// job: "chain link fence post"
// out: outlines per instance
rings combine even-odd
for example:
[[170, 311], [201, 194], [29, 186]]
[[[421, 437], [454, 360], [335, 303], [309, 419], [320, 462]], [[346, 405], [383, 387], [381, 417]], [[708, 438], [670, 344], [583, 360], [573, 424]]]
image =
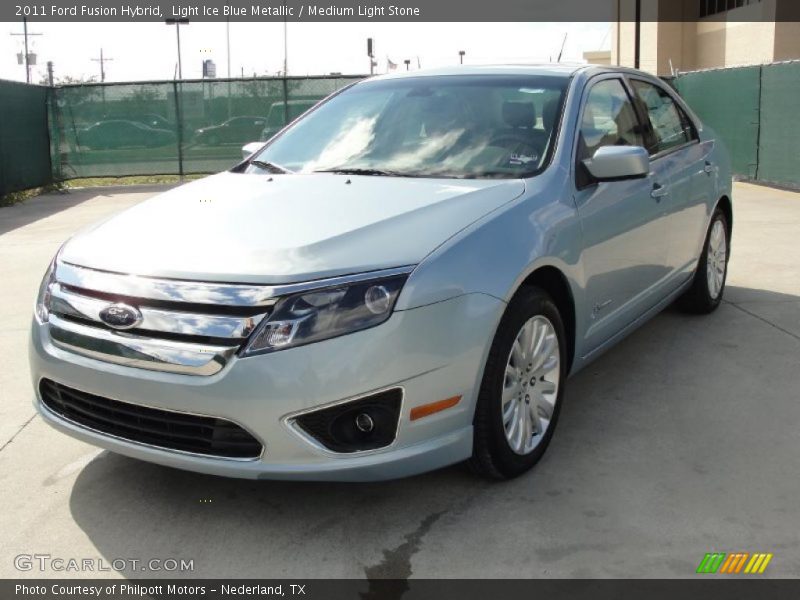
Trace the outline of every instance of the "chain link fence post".
[[176, 117], [176, 141], [177, 147], [178, 173], [180, 181], [184, 180], [183, 140], [183, 129], [184, 129], [182, 116], [181, 101], [178, 94], [182, 92], [178, 87], [179, 84], [177, 80], [173, 80], [174, 109]]

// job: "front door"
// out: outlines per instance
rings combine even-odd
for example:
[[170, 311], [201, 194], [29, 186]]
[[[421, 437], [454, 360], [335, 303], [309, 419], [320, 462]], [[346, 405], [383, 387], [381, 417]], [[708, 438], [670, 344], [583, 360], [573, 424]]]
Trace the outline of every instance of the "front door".
[[668, 271], [666, 266], [667, 250], [662, 199], [669, 194], [669, 181], [661, 174], [651, 172], [647, 178], [607, 182], [593, 182], [582, 162], [602, 146], [613, 145], [644, 146], [643, 128], [626, 87], [619, 76], [608, 76], [591, 82], [584, 94], [575, 163], [576, 203], [582, 226], [584, 245], [582, 259], [584, 270], [587, 309], [584, 326], [586, 348], [590, 352], [602, 344], [653, 306], [655, 294]]

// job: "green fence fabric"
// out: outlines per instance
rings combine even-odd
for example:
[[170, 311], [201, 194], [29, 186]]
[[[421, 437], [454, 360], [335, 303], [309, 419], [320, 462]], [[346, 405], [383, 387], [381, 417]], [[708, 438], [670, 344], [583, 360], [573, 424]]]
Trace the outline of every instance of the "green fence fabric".
[[10, 192], [46, 185], [52, 182], [48, 128], [47, 100], [48, 88], [0, 80], [0, 197]]
[[800, 188], [800, 121], [797, 114], [800, 103], [800, 61], [795, 61], [759, 66], [721, 69], [681, 74], [672, 83], [702, 120], [716, 132], [726, 144], [731, 154], [734, 174], [742, 178], [796, 188]]
[[762, 181], [800, 187], [800, 121], [798, 113], [800, 109], [800, 62], [764, 66], [762, 74], [761, 135], [757, 179]]
[[731, 154], [733, 173], [745, 178], [754, 179], [757, 174], [759, 126], [760, 78], [761, 67], [742, 67], [744, 68], [726, 69], [689, 73], [678, 76], [674, 81], [675, 87], [704, 123], [716, 132], [725, 143]]
[[[331, 76], [71, 85], [53, 88], [0, 81], [0, 194], [80, 177], [209, 173], [225, 170], [240, 160], [242, 144], [266, 139], [328, 94], [359, 80], [362, 76]], [[708, 126], [714, 129], [730, 150], [734, 172], [738, 177], [800, 188], [800, 122], [796, 114], [800, 101], [800, 61], [767, 65], [693, 72], [678, 75], [670, 82]]]
[[54, 89], [51, 116], [51, 131], [55, 177], [60, 180], [82, 177], [165, 174], [211, 173], [226, 169], [241, 160], [241, 146], [249, 142], [266, 139], [327, 95], [355, 81], [361, 77], [269, 78], [65, 86]]

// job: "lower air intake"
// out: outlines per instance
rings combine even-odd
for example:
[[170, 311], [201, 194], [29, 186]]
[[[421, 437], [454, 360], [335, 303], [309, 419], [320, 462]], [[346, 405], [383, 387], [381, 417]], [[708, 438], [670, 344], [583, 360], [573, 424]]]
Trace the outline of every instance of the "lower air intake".
[[227, 420], [146, 407], [110, 399], [73, 389], [44, 378], [39, 386], [43, 404], [53, 412], [74, 423], [96, 431], [127, 440], [167, 449], [223, 458], [244, 459], [256, 458], [261, 455], [262, 446], [258, 440], [241, 427]]

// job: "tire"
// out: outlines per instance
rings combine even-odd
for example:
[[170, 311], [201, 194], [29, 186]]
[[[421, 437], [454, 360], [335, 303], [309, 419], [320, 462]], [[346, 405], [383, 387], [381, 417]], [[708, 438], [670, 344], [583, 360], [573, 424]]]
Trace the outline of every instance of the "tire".
[[[559, 311], [552, 299], [544, 290], [534, 286], [522, 288], [508, 305], [491, 346], [480, 388], [474, 419], [473, 454], [468, 463], [474, 473], [492, 479], [508, 479], [516, 477], [531, 469], [542, 457], [551, 439], [556, 426], [564, 392], [567, 360], [564, 327]], [[542, 339], [541, 352], [528, 352], [521, 364], [524, 382], [518, 378], [519, 368], [517, 339], [527, 324], [531, 324], [532, 349], [537, 347], [537, 339]], [[543, 431], [535, 433], [534, 424], [527, 432], [523, 426], [514, 433], [508, 433], [520, 413], [527, 416], [538, 403], [537, 414], [550, 414], [550, 419], [538, 419]], [[553, 340], [558, 343], [555, 348], [549, 347]], [[536, 368], [528, 371], [531, 361]], [[550, 364], [557, 359], [557, 365]]]
[[[706, 238], [691, 287], [678, 301], [679, 307], [684, 311], [697, 314], [707, 314], [713, 312], [718, 307], [722, 300], [727, 276], [730, 251], [729, 228], [725, 213], [718, 207], [712, 217], [707, 233]], [[721, 242], [724, 246], [720, 247]]]

